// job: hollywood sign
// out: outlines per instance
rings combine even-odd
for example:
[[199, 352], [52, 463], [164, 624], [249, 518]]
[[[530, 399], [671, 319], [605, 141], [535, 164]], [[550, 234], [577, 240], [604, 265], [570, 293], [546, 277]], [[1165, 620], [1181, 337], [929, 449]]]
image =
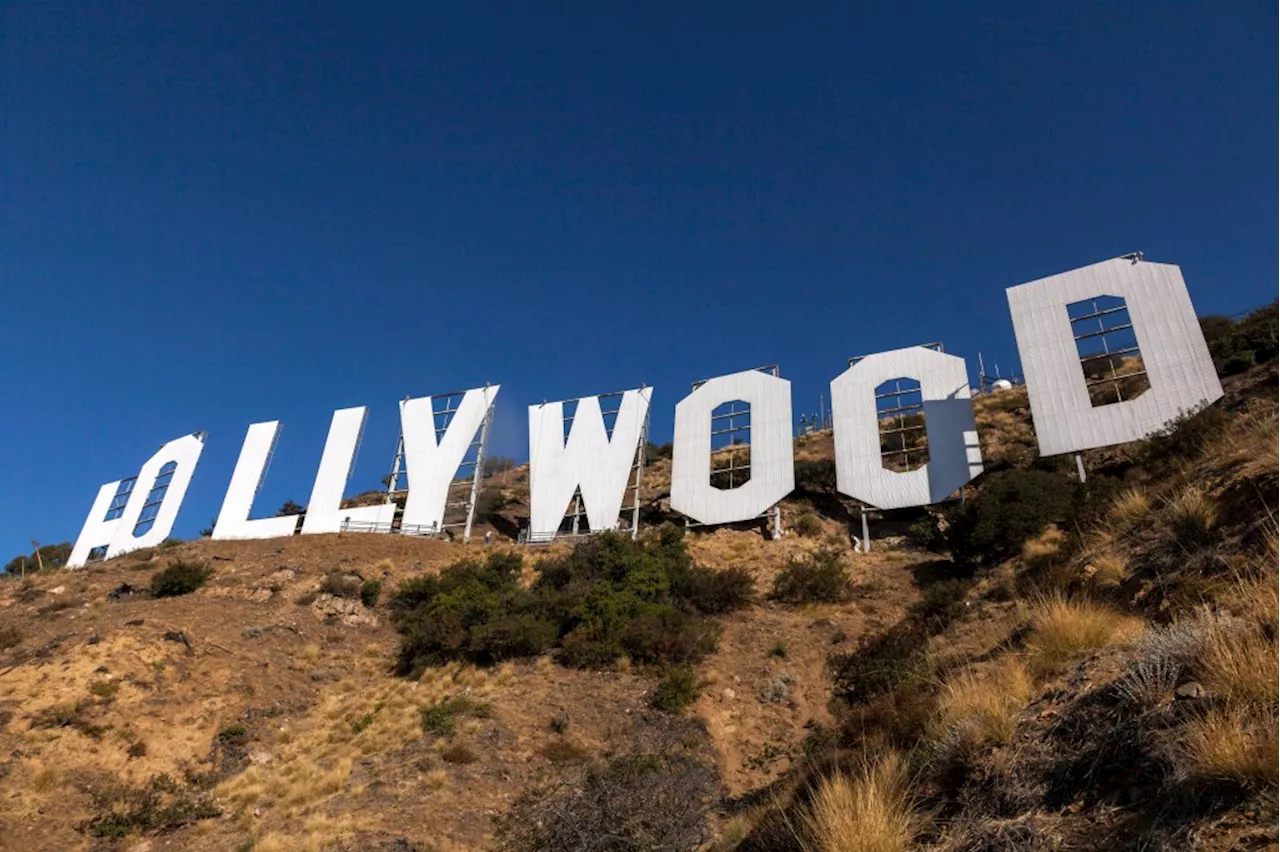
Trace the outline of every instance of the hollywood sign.
[[[1009, 288], [1007, 296], [1040, 452], [1054, 455], [1138, 440], [1179, 415], [1218, 399], [1223, 394], [1179, 267], [1128, 255]], [[355, 530], [429, 534], [443, 530], [451, 489], [458, 486], [460, 466], [472, 464], [463, 532], [469, 535], [497, 385], [453, 394], [442, 428], [437, 396], [405, 400], [400, 405], [403, 472], [408, 480], [403, 510], [389, 496], [384, 504], [343, 509], [341, 504], [368, 412], [364, 406], [335, 411], [300, 529], [297, 516], [250, 518], [280, 431], [278, 420], [250, 425], [212, 532], [213, 539], [254, 539]], [[831, 382], [831, 411], [838, 491], [881, 510], [939, 503], [983, 471], [965, 360], [926, 347], [912, 347], [860, 357]], [[703, 381], [675, 406], [670, 506], [697, 524], [722, 524], [760, 518], [794, 489], [791, 384], [775, 374], [750, 370]], [[574, 532], [616, 529], [629, 491], [634, 535], [652, 388], [608, 394], [610, 411], [602, 410], [602, 397], [582, 397], [568, 416], [561, 401], [529, 406], [531, 541], [553, 539], [571, 513]], [[72, 567], [159, 543], [169, 535], [203, 449], [205, 435], [198, 433], [169, 442], [143, 464], [136, 477], [101, 486], [68, 562]], [[918, 383], [918, 403], [911, 410], [922, 416], [929, 460], [912, 470], [886, 468], [881, 442], [885, 412], [877, 397], [900, 397], [877, 389], [901, 379]], [[729, 403], [749, 411], [749, 477], [734, 482], [731, 458], [728, 485], [712, 466], [714, 437], [741, 429], [723, 409]], [[1145, 390], [1132, 398], [1100, 399], [1092, 392], [1098, 381], [1116, 381], [1116, 363], [1137, 363]], [[1108, 337], [1128, 333], [1132, 346], [1108, 347]], [[1093, 366], [1105, 359], [1112, 374], [1097, 380]]]

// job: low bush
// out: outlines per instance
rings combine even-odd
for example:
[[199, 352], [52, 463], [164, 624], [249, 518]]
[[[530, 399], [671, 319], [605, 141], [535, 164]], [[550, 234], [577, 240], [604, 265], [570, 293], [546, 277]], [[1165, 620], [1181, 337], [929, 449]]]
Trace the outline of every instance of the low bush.
[[1039, 535], [1050, 523], [1063, 523], [1074, 515], [1073, 484], [1062, 475], [1038, 470], [1008, 470], [989, 475], [983, 486], [973, 498], [954, 506], [948, 513], [947, 540], [954, 558], [962, 563], [994, 564], [1018, 554], [1024, 542]]
[[468, 764], [476, 762], [479, 758], [475, 751], [471, 747], [464, 743], [453, 743], [442, 750], [440, 755], [442, 760], [448, 763], [461, 764]]
[[654, 690], [650, 703], [654, 708], [669, 712], [677, 712], [691, 705], [696, 701], [700, 691], [700, 684], [691, 668], [677, 667], [669, 670]]
[[624, 655], [639, 663], [689, 663], [714, 650], [719, 628], [705, 615], [736, 609], [750, 600], [753, 584], [751, 575], [740, 567], [717, 572], [692, 563], [680, 529], [668, 526], [644, 542], [610, 532], [584, 541], [566, 554], [539, 562], [537, 578], [529, 589], [521, 584], [522, 557], [514, 553], [490, 553], [485, 561], [470, 559], [451, 564], [437, 576], [419, 576], [401, 585], [388, 599], [393, 619], [402, 636], [396, 671], [407, 675], [455, 658], [481, 664], [555, 651], [563, 664], [581, 667], [607, 667]]
[[818, 535], [822, 532], [822, 527], [821, 522], [814, 514], [806, 513], [794, 519], [791, 525], [793, 530], [799, 535], [806, 538]]
[[363, 605], [368, 608], [372, 608], [376, 606], [382, 592], [383, 584], [380, 580], [373, 579], [364, 581], [360, 588], [359, 596]]
[[939, 518], [932, 514], [926, 514], [925, 516], [914, 522], [907, 528], [906, 539], [910, 545], [933, 552], [944, 552], [947, 547], [947, 540], [939, 522]]
[[157, 775], [141, 786], [118, 785], [95, 789], [91, 794], [94, 806], [98, 812], [87, 824], [89, 835], [103, 838], [122, 838], [135, 834], [157, 834], [175, 830], [196, 821], [215, 818], [221, 815], [221, 811], [210, 801], [208, 795], [178, 782], [168, 775]]
[[795, 463], [795, 482], [797, 489], [821, 492], [832, 492], [837, 488], [835, 461], [831, 459], [800, 460]]
[[853, 585], [840, 551], [824, 547], [802, 558], [792, 558], [775, 577], [770, 597], [785, 603], [798, 604], [821, 602], [837, 603], [849, 600], [853, 593]]
[[917, 620], [908, 618], [878, 637], [864, 642], [853, 652], [833, 655], [830, 662], [833, 675], [832, 695], [848, 705], [860, 705], [905, 685], [924, 684], [932, 680], [934, 667], [926, 652], [927, 630]]
[[179, 560], [152, 576], [150, 583], [150, 590], [153, 596], [159, 598], [186, 595], [198, 589], [212, 576], [213, 570], [204, 562], [191, 562]]
[[1193, 551], [1211, 544], [1216, 537], [1215, 529], [1218, 517], [1217, 507], [1214, 501], [1197, 488], [1190, 486], [1171, 502], [1168, 513], [1168, 523], [1175, 542], [1184, 550]]
[[336, 597], [353, 599], [359, 597], [362, 591], [362, 581], [359, 577], [339, 571], [327, 572], [321, 581], [319, 591]]
[[1220, 375], [1233, 375], [1244, 371], [1255, 364], [1275, 359], [1277, 355], [1277, 303], [1255, 309], [1237, 323], [1224, 316], [1208, 316], [1200, 318], [1201, 326], [1214, 363]]
[[0, 652], [16, 646], [22, 641], [22, 634], [18, 629], [7, 625], [0, 628]]
[[34, 573], [42, 567], [45, 571], [64, 567], [69, 558], [73, 548], [70, 542], [65, 543], [45, 545], [29, 554], [20, 554], [9, 561], [5, 566], [5, 571], [10, 574], [19, 575], [26, 573]]
[[457, 716], [471, 716], [477, 718], [488, 718], [492, 711], [490, 705], [474, 701], [464, 696], [453, 698], [447, 698], [433, 705], [419, 708], [420, 722], [423, 733], [450, 736], [455, 731]]
[[924, 588], [921, 600], [913, 606], [912, 613], [919, 618], [929, 632], [938, 633], [962, 614], [966, 607], [966, 595], [972, 583], [961, 579], [949, 579], [933, 582]]
[[543, 850], [574, 850], [578, 852], [617, 852], [621, 850], [669, 850], [702, 848], [709, 839], [705, 810], [718, 793], [719, 778], [712, 764], [672, 750], [671, 754], [632, 754], [617, 756], [602, 764], [589, 766], [579, 775], [524, 793], [500, 821], [497, 829], [498, 848], [510, 852], [539, 852]]
[[1208, 447], [1210, 443], [1225, 434], [1232, 417], [1223, 407], [1210, 405], [1197, 411], [1184, 412], [1169, 421], [1138, 444], [1134, 450], [1135, 461], [1152, 477], [1159, 477], [1200, 456]]

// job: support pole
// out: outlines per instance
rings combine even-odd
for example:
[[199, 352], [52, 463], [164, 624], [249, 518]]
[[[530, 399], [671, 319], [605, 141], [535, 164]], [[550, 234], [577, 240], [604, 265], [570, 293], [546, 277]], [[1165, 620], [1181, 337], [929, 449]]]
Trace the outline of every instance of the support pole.
[[1086, 474], [1082, 454], [1076, 452], [1075, 457], [1078, 479], [1080, 483], [1084, 483], [1086, 480]]
[[869, 553], [871, 549], [869, 535], [869, 525], [865, 507], [861, 507], [860, 511], [861, 517], [863, 553]]
[[[463, 542], [468, 543], [471, 535], [481, 483], [484, 475], [484, 469], [487, 451], [487, 442], [489, 437], [495, 404], [491, 403], [487, 410], [481, 426], [481, 432], [473, 473], [473, 479], [463, 536]], [[486, 383], [486, 389], [490, 386]]]

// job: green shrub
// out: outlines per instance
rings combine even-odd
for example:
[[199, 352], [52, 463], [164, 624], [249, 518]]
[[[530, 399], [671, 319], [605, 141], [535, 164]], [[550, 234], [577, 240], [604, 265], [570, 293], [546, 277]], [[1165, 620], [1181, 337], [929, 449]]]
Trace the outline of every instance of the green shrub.
[[820, 520], [813, 514], [806, 513], [794, 519], [791, 526], [797, 534], [803, 537], [812, 537], [821, 533], [822, 527]]
[[907, 529], [906, 538], [909, 543], [916, 547], [933, 552], [942, 552], [946, 550], [947, 544], [946, 536], [941, 528], [938, 517], [932, 514], [928, 514], [913, 523]]
[[822, 492], [830, 492], [836, 490], [836, 472], [834, 460], [829, 459], [802, 460], [795, 463], [795, 481], [797, 489], [802, 490]]
[[361, 602], [365, 607], [370, 608], [375, 607], [380, 597], [383, 586], [382, 581], [374, 579], [367, 580], [361, 585], [359, 594]]
[[212, 570], [206, 563], [178, 560], [151, 577], [150, 590], [154, 597], [170, 597], [188, 594], [203, 586], [212, 574]]
[[121, 838], [137, 834], [157, 834], [175, 830], [196, 821], [218, 817], [222, 813], [209, 799], [208, 795], [181, 784], [168, 775], [157, 775], [141, 786], [118, 785], [98, 788], [91, 792], [94, 807], [98, 812], [87, 824], [89, 834], [95, 837]]
[[1194, 412], [1183, 412], [1149, 435], [1137, 445], [1134, 455], [1137, 463], [1146, 469], [1149, 475], [1157, 476], [1178, 468], [1183, 462], [1195, 459], [1203, 453], [1211, 441], [1223, 434], [1230, 423], [1231, 415], [1220, 406], [1211, 405]]
[[421, 726], [424, 733], [451, 736], [455, 729], [455, 717], [468, 715], [478, 718], [488, 718], [491, 714], [491, 706], [486, 703], [475, 702], [464, 696], [453, 698], [446, 698], [434, 705], [419, 708]]
[[396, 670], [405, 675], [450, 660], [461, 659], [483, 664], [557, 650], [561, 663], [581, 667], [607, 667], [624, 654], [641, 663], [691, 662], [714, 649], [718, 628], [704, 614], [731, 610], [750, 601], [752, 578], [743, 568], [715, 571], [692, 564], [680, 529], [668, 526], [641, 543], [610, 532], [584, 541], [564, 555], [542, 560], [536, 581], [527, 590], [520, 582], [522, 559], [517, 553], [490, 553], [485, 561], [467, 559], [446, 567], [437, 577], [421, 576], [402, 584], [388, 599], [392, 617], [402, 637]]
[[10, 574], [17, 575], [24, 573], [35, 573], [42, 565], [45, 570], [55, 569], [64, 567], [72, 551], [72, 545], [69, 541], [65, 543], [45, 545], [29, 554], [22, 554], [11, 559], [5, 566], [5, 571]]
[[851, 653], [832, 655], [831, 664], [833, 675], [832, 695], [850, 705], [865, 704], [876, 696], [888, 693], [905, 684], [920, 684], [928, 681], [932, 672], [925, 651], [927, 633], [922, 626], [911, 619], [906, 619], [886, 633], [866, 643]]
[[853, 591], [853, 584], [849, 576], [840, 551], [825, 547], [801, 559], [792, 558], [774, 579], [771, 597], [782, 602], [797, 604], [817, 602], [842, 602], [850, 599]]
[[340, 571], [333, 571], [327, 573], [323, 578], [320, 585], [320, 593], [326, 593], [341, 598], [356, 598], [362, 594], [362, 582], [359, 578]]
[[965, 608], [965, 595], [971, 583], [958, 579], [951, 579], [934, 582], [924, 588], [921, 601], [916, 604], [912, 611], [934, 632], [938, 632], [961, 614]]
[[688, 667], [675, 667], [668, 670], [655, 689], [650, 702], [654, 708], [668, 712], [677, 712], [693, 704], [698, 697], [701, 687], [692, 669]]
[[1244, 371], [1255, 364], [1264, 363], [1277, 357], [1277, 303], [1273, 303], [1254, 310], [1237, 323], [1224, 316], [1207, 316], [1200, 319], [1201, 327], [1219, 375], [1233, 375]]
[[989, 475], [974, 497], [953, 507], [948, 514], [947, 540], [954, 558], [962, 563], [993, 564], [1018, 554], [1024, 541], [1040, 534], [1050, 523], [1067, 521], [1074, 513], [1074, 484], [1063, 475], [1037, 470], [1006, 470]]

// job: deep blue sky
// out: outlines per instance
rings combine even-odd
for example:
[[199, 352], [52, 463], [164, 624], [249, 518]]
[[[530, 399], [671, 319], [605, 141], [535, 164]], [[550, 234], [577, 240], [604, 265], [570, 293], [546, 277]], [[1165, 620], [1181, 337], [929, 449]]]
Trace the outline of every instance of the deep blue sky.
[[363, 403], [372, 409], [351, 493], [375, 485], [394, 453], [397, 398], [502, 382], [494, 451], [525, 457], [525, 404], [653, 384], [653, 438], [669, 439], [674, 405], [695, 379], [774, 362], [793, 383], [796, 411], [810, 410], [848, 356], [941, 339], [954, 354], [1017, 366], [1003, 288], [1141, 248], [1150, 259], [1181, 264], [1199, 311], [1235, 313], [1277, 296], [1276, 13], [1275, 3], [876, 4], [612, 3], [541, 4], [69, 2], [0, 3], [0, 394], [0, 558], [26, 549], [28, 539], [73, 540], [99, 484], [131, 474], [162, 442], [197, 429], [211, 433], [175, 533], [191, 537], [215, 515], [248, 423], [272, 418], [286, 425], [257, 513], [268, 514], [286, 498], [306, 501], [332, 409]]

